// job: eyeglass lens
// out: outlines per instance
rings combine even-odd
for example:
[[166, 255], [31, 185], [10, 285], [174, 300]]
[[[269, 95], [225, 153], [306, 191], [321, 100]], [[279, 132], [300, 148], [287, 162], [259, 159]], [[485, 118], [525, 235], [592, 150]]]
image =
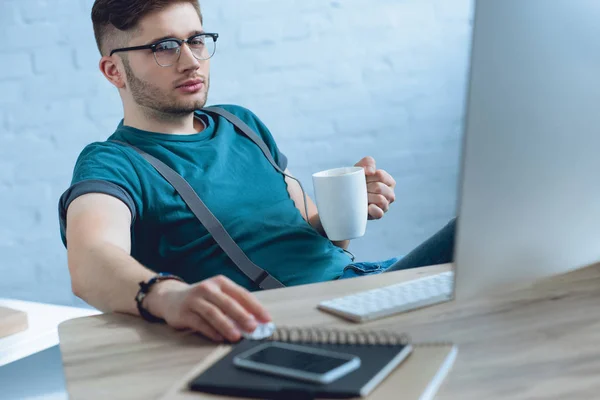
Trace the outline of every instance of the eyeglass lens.
[[[154, 55], [157, 62], [160, 66], [169, 66], [174, 64], [178, 60], [181, 49], [179, 43], [174, 40], [165, 40], [156, 45]], [[199, 35], [192, 38], [187, 43], [194, 57], [199, 60], [206, 60], [210, 58], [214, 55], [216, 48], [216, 44], [212, 36], [203, 36]]]

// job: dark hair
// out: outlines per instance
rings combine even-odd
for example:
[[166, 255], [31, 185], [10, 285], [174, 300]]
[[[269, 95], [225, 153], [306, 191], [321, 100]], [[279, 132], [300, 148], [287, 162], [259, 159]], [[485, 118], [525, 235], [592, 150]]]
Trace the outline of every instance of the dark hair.
[[202, 23], [202, 14], [198, 0], [95, 0], [91, 15], [96, 42], [102, 55], [110, 49], [102, 49], [107, 41], [107, 37], [112, 34], [111, 30], [116, 29], [120, 31], [125, 32], [135, 29], [140, 19], [152, 12], [159, 11], [173, 4], [180, 3], [188, 3], [193, 5], [197, 12]]

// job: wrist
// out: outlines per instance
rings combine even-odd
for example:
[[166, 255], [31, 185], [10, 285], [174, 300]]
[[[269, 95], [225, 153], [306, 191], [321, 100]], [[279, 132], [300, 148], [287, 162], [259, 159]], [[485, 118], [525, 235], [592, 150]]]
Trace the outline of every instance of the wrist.
[[143, 305], [149, 312], [159, 318], [164, 319], [167, 314], [166, 310], [167, 308], [169, 295], [175, 292], [177, 292], [188, 287], [187, 283], [175, 280], [165, 280], [155, 284], [144, 300]]
[[138, 309], [142, 317], [153, 322], [152, 320], [157, 318], [160, 320], [164, 320], [164, 316], [167, 314], [166, 310], [168, 303], [168, 295], [172, 293], [188, 286], [188, 284], [179, 280], [179, 278], [159, 278], [154, 282], [146, 288], [146, 292], [141, 301], [141, 307], [143, 310]]

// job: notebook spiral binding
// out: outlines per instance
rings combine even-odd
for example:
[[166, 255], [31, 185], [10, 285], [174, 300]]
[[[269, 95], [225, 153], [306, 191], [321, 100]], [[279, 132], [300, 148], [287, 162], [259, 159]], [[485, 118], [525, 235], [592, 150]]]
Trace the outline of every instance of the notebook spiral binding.
[[308, 327], [304, 328], [298, 327], [278, 327], [272, 335], [264, 340], [303, 344], [339, 344], [372, 345], [384, 345], [393, 346], [410, 344], [410, 337], [404, 333], [398, 333], [381, 330], [376, 331], [360, 330], [353, 330], [353, 331], [328, 328]]

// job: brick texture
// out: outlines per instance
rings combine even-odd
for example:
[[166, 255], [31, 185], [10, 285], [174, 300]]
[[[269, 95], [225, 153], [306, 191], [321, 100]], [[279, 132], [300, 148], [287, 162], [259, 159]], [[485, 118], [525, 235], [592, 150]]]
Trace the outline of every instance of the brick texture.
[[[360, 260], [381, 259], [403, 254], [442, 226], [454, 213], [470, 39], [472, 11], [471, 0], [251, 0], [203, 0], [206, 30], [220, 32], [217, 54], [213, 60], [210, 103], [236, 103], [250, 108], [265, 121], [290, 161], [289, 167], [312, 195], [311, 173], [322, 169], [352, 164], [369, 154], [398, 181], [397, 202], [384, 220], [370, 222], [367, 235], [350, 246]], [[0, 33], [3, 38], [0, 59], [0, 272], [5, 278], [0, 283], [0, 296], [67, 304], [83, 304], [71, 294], [65, 251], [60, 241], [56, 208], [59, 195], [67, 188], [76, 156], [88, 142], [106, 139], [121, 118], [121, 105], [118, 95], [97, 70], [98, 58], [89, 14], [94, 0], [1, 0], [0, 5]]]

